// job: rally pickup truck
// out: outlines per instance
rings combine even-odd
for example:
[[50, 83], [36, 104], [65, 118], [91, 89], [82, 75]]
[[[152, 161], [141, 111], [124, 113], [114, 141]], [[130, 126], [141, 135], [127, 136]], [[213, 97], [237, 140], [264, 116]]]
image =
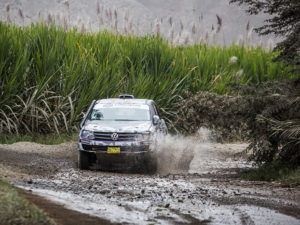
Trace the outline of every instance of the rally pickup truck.
[[78, 165], [80, 169], [88, 169], [93, 168], [105, 170], [124, 170], [133, 168], [146, 170], [155, 171], [157, 166], [156, 149], [156, 140], [159, 135], [163, 135], [167, 133], [167, 127], [164, 120], [160, 118], [158, 108], [153, 100], [143, 99], [136, 99], [131, 95], [121, 95], [117, 98], [112, 98], [97, 100], [93, 101], [83, 119], [80, 125], [81, 129], [78, 144], [79, 149], [78, 160]]

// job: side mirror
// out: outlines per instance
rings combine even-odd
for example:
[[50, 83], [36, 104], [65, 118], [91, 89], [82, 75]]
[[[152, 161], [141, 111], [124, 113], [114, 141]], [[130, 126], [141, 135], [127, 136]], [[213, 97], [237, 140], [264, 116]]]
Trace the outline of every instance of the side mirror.
[[84, 125], [87, 119], [87, 117], [93, 108], [96, 103], [96, 99], [95, 101], [94, 99], [89, 107], [88, 111], [84, 115], [83, 119], [80, 124], [80, 128], [82, 128]]
[[155, 125], [159, 124], [160, 120], [159, 116], [155, 115], [153, 117], [153, 124]]

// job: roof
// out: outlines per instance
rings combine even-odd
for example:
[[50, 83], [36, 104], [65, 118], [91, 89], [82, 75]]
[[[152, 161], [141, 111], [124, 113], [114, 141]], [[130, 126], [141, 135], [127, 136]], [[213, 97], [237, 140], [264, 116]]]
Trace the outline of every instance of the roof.
[[96, 102], [96, 104], [126, 104], [130, 105], [132, 104], [137, 105], [144, 104], [149, 105], [152, 101], [153, 100], [145, 99], [125, 99], [113, 98], [109, 98], [107, 99], [101, 99]]

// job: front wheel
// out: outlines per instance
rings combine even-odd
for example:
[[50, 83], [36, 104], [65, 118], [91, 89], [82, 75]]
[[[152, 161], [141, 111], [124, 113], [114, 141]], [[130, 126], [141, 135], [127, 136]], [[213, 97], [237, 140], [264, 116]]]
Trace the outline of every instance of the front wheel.
[[144, 165], [144, 169], [146, 173], [148, 173], [153, 174], [157, 172], [157, 158], [156, 154], [152, 153], [148, 153], [146, 157], [145, 158]]
[[89, 157], [88, 153], [81, 151], [79, 151], [78, 158], [78, 165], [79, 169], [84, 170], [90, 169], [89, 168]]

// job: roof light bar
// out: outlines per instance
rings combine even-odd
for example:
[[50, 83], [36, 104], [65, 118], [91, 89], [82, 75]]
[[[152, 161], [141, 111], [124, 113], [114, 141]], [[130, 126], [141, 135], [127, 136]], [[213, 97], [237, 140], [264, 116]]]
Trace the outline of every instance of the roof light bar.
[[118, 98], [121, 99], [134, 99], [134, 96], [132, 95], [119, 95]]

